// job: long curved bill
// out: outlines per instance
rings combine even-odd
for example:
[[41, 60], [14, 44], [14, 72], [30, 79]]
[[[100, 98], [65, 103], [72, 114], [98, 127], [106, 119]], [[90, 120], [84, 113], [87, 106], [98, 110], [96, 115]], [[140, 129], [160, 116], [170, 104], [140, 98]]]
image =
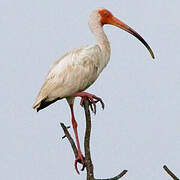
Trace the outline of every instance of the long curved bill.
[[114, 16], [110, 19], [112, 20], [108, 23], [110, 24], [120, 28], [131, 34], [141, 41], [148, 50], [154, 60], [155, 57], [154, 54], [152, 50], [145, 40], [134, 30], [130, 27], [115, 17]]

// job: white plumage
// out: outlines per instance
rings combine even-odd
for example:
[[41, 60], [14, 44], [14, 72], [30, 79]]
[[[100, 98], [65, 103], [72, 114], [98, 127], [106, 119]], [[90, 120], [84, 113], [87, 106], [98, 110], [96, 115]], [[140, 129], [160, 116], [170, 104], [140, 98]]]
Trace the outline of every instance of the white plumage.
[[38, 95], [35, 103], [33, 107], [37, 109], [40, 105], [41, 101], [45, 100], [48, 101], [52, 101], [58, 98], [60, 99], [64, 98], [69, 97], [74, 93], [83, 91], [89, 87], [98, 77], [101, 71], [102, 71], [106, 64], [101, 64], [101, 60], [103, 57], [101, 48], [97, 45], [93, 45], [95, 46], [88, 46], [77, 49], [75, 49], [68, 53], [58, 60], [54, 62], [48, 73], [45, 81]]
[[108, 62], [110, 57], [110, 45], [108, 40], [104, 32], [100, 23], [100, 16], [97, 9], [92, 12], [89, 22], [89, 26], [96, 38], [98, 43], [97, 45], [84, 46], [78, 49], [75, 49], [67, 53], [53, 64], [48, 73], [44, 83], [38, 95], [33, 107], [38, 110], [41, 108], [41, 102], [52, 102], [57, 99], [67, 98], [71, 100], [71, 95], [77, 92], [83, 91], [89, 87], [98, 77], [101, 72]]
[[82, 92], [95, 82], [101, 72], [107, 64], [110, 58], [110, 45], [108, 40], [103, 30], [103, 24], [110, 24], [118, 27], [126, 31], [134, 36], [140, 40], [146, 47], [149, 51], [152, 57], [154, 58], [154, 54], [149, 46], [145, 41], [138, 33], [128, 26], [121, 21], [114, 17], [108, 10], [103, 8], [100, 8], [93, 11], [90, 16], [89, 23], [89, 27], [94, 35], [97, 41], [96, 45], [89, 46], [85, 46], [78, 49], [75, 49], [67, 53], [53, 64], [48, 73], [44, 83], [41, 89], [33, 106], [38, 111], [44, 108], [58, 100], [64, 98], [66, 98], [70, 106], [72, 118], [72, 123], [75, 135], [78, 151], [78, 157], [76, 158], [75, 165], [76, 170], [79, 174], [77, 167], [78, 162], [83, 164], [83, 167], [85, 167], [85, 160], [83, 156], [80, 148], [80, 144], [78, 138], [77, 127], [77, 123], [75, 120], [73, 109], [74, 99], [75, 97], [79, 97], [83, 98], [87, 97], [93, 105], [95, 110], [91, 107], [94, 112], [96, 112], [96, 102], [100, 101], [103, 108], [104, 106], [102, 100], [94, 95], [88, 93]]

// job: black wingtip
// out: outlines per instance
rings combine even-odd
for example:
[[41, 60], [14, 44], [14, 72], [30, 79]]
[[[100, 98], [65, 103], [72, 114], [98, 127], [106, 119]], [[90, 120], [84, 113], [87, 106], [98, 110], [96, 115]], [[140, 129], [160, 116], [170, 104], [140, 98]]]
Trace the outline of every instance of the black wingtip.
[[36, 109], [37, 111], [38, 112], [43, 109], [55, 102], [61, 98], [56, 98], [58, 99], [55, 99], [51, 101], [46, 101], [46, 99], [42, 100], [40, 103], [39, 107]]

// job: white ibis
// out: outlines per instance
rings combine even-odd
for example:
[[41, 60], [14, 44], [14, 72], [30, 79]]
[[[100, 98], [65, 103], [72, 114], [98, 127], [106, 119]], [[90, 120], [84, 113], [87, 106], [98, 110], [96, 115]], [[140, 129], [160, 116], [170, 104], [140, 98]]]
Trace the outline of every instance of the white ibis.
[[126, 31], [134, 36], [142, 42], [148, 50], [154, 59], [154, 54], [150, 47], [140, 35], [130, 27], [115, 17], [113, 15], [111, 12], [104, 8], [99, 8], [92, 11], [89, 20], [89, 27], [94, 35], [97, 41], [97, 45], [91, 45], [82, 47], [71, 51], [67, 53], [58, 60], [54, 62], [47, 75], [44, 83], [41, 89], [33, 106], [33, 108], [38, 111], [61, 99], [66, 98], [68, 103], [70, 107], [72, 118], [72, 123], [75, 135], [78, 151], [78, 156], [75, 161], [75, 168], [78, 173], [77, 164], [79, 161], [85, 168], [85, 159], [81, 152], [80, 145], [78, 137], [77, 128], [77, 123], [74, 116], [73, 106], [75, 97], [81, 97], [81, 104], [85, 98], [88, 98], [93, 106], [93, 111], [96, 112], [96, 104], [99, 100], [104, 108], [104, 105], [101, 99], [92, 94], [83, 91], [93, 84], [107, 64], [110, 58], [110, 44], [103, 30], [103, 25], [108, 24], [113, 25], [122, 29]]

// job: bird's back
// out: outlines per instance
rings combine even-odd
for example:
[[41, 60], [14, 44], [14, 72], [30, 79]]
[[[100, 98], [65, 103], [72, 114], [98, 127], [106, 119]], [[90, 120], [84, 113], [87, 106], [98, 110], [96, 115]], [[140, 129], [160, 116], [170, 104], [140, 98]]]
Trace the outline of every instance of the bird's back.
[[39, 93], [33, 106], [33, 108], [38, 110], [42, 109], [46, 107], [55, 101], [63, 98], [68, 97], [77, 92], [83, 91], [84, 90], [90, 86], [97, 78], [101, 70], [101, 63], [102, 56], [100, 47], [97, 45], [93, 45], [95, 46], [87, 46], [79, 48], [80, 49], [75, 49], [67, 53], [62, 57], [58, 60], [54, 62], [47, 75], [44, 83]]

